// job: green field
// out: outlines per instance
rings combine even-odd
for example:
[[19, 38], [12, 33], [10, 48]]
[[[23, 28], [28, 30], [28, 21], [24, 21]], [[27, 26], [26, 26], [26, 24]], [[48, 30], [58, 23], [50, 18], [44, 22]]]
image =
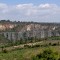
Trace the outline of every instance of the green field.
[[[43, 46], [32, 47], [19, 48], [15, 48], [15, 50], [13, 50], [13, 47], [7, 47], [6, 48], [8, 51], [6, 53], [2, 52], [0, 52], [0, 60], [32, 60], [32, 56], [33, 57], [42, 52], [47, 48], [50, 48], [53, 52], [57, 52], [56, 51], [60, 54], [60, 45], [58, 46], [59, 45], [53, 46], [44, 46], [45, 45], [49, 43], [53, 43], [51, 44], [55, 43], [59, 43], [58, 42], [60, 43], [60, 42], [59, 40], [52, 40], [54, 41], [51, 40], [49, 41], [45, 41], [38, 43], [40, 42], [34, 43], [32, 43], [34, 46], [37, 45], [41, 45], [42, 43]], [[31, 43], [29, 44], [31, 45]], [[11, 50], [9, 49], [11, 48]], [[27, 45], [28, 45], [28, 44], [27, 43]], [[34, 44], [35, 44], [36, 45], [34, 45]], [[20, 47], [20, 46], [19, 45], [19, 47]], [[10, 51], [9, 52], [9, 50], [10, 50]]]
[[[31, 60], [32, 57], [42, 52], [43, 50], [46, 49], [46, 47], [38, 47], [38, 48], [26, 48], [26, 49], [15, 50], [15, 51], [7, 52], [7, 53], [0, 53], [0, 60]], [[51, 46], [50, 48], [52, 49], [53, 51], [56, 51], [60, 53], [60, 46], [55, 46], [55, 47], [53, 47]], [[47, 48], [48, 48], [48, 47]]]

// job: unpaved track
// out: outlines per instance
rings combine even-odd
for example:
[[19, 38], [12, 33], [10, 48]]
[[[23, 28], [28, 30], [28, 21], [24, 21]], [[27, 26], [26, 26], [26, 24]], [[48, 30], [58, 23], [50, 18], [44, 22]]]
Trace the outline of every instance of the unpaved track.
[[32, 46], [37, 45], [44, 42], [42, 41], [38, 42], [32, 43], [23, 44], [16, 46], [14, 46], [3, 48], [9, 51], [19, 48], [24, 48], [24, 45], [28, 45], [30, 46], [34, 45]]

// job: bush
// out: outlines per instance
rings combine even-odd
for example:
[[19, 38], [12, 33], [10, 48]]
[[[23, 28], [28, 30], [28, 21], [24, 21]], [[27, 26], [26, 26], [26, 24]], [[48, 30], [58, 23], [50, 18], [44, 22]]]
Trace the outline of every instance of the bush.
[[60, 59], [57, 52], [53, 52], [51, 49], [47, 49], [45, 50], [41, 53], [37, 55], [34, 57], [33, 56], [33, 60], [59, 60]]
[[40, 45], [35, 45], [35, 47], [40, 47]]
[[32, 48], [40, 47], [40, 45], [32, 45]]
[[7, 53], [8, 52], [5, 48], [3, 51], [3, 53]]
[[58, 43], [53, 43], [52, 46], [56, 46], [57, 44]]
[[48, 44], [51, 45], [51, 43]]

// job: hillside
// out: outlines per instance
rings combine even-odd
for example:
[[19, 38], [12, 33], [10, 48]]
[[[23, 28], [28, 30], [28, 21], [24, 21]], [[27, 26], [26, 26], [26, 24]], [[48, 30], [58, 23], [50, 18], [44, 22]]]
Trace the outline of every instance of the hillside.
[[1, 32], [4, 36], [6, 38], [11, 41], [16, 41], [20, 40], [18, 41], [22, 40], [26, 41], [24, 40], [41, 40], [41, 38], [46, 38], [54, 36], [60, 36], [60, 23], [45, 23], [31, 22], [22, 22], [18, 21], [18, 22], [15, 21], [11, 22], [13, 21], [9, 21], [7, 20], [8, 21], [4, 20], [1, 20], [0, 23], [0, 34]]
[[8, 42], [9, 44], [9, 40], [6, 38], [1, 34], [0, 35], [0, 47], [3, 45], [7, 44]]
[[9, 20], [1, 20], [0, 23], [0, 31], [20, 31], [22, 29], [26, 29], [26, 27], [31, 27], [32, 28], [33, 27], [34, 29], [34, 25], [36, 29], [40, 29], [38, 28], [43, 29], [52, 29], [56, 28], [59, 29], [60, 27], [60, 23], [45, 23], [33, 22], [23, 22], [17, 21], [19, 22], [13, 21], [13, 22]]

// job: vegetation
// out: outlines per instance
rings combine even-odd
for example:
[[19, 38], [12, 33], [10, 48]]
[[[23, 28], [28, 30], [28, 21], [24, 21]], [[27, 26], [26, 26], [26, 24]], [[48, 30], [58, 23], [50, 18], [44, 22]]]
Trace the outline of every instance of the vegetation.
[[58, 52], [54, 52], [50, 49], [47, 49], [45, 50], [41, 53], [37, 55], [35, 56], [37, 57], [33, 57], [33, 60], [59, 60], [60, 58], [60, 54], [59, 56]]
[[48, 40], [60, 40], [60, 36], [51, 36], [53, 37], [49, 37]]
[[[55, 47], [49, 46], [51, 47], [40, 47], [28, 48], [18, 49], [10, 51], [9, 52], [4, 50], [4, 52], [0, 52], [0, 60], [45, 60], [49, 59], [50, 60], [51, 59], [52, 60], [56, 59], [54, 60], [59, 60], [60, 58], [60, 53], [59, 55], [60, 50], [59, 46], [53, 46]], [[49, 49], [48, 50], [48, 48], [49, 48]]]
[[0, 43], [8, 43], [9, 40], [5, 38], [3, 34], [0, 34]]
[[[14, 46], [10, 46], [10, 47], [8, 46], [7, 48], [6, 46], [1, 46], [1, 48], [0, 49], [1, 51], [0, 51], [0, 60], [59, 60], [60, 59], [60, 40], [44, 40], [39, 42], [35, 42], [35, 43], [26, 43], [26, 44], [21, 44], [21, 46], [20, 45], [17, 45], [17, 46], [14, 45]], [[22, 46], [22, 47], [21, 47]]]

